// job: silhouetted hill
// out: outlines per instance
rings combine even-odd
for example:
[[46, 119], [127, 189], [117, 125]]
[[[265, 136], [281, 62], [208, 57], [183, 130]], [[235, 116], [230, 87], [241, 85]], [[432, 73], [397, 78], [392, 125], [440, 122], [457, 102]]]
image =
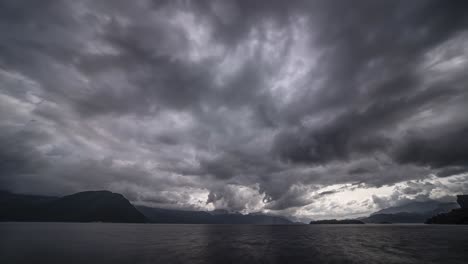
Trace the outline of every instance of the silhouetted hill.
[[459, 204], [461, 208], [455, 209], [447, 213], [444, 213], [433, 216], [427, 219], [426, 222], [428, 224], [468, 224], [468, 195], [458, 195], [457, 197], [457, 201]]
[[86, 191], [62, 197], [49, 197], [43, 196], [15, 194], [7, 192], [0, 192], [0, 221], [49, 221], [72, 222], [122, 222], [141, 223], [146, 221], [145, 217], [124, 197], [120, 194], [114, 193], [107, 191]]
[[311, 221], [310, 224], [365, 224], [364, 222], [359, 220], [353, 219], [335, 220], [337, 219], [331, 219], [327, 220], [323, 220]]
[[43, 208], [49, 203], [59, 198], [57, 197], [41, 196], [33, 195], [28, 195], [16, 194], [4, 191], [0, 191], [0, 221], [27, 221], [38, 220], [42, 216], [43, 212]]
[[229, 213], [228, 211], [220, 210], [216, 210], [211, 212], [199, 211], [189, 211], [154, 208], [142, 206], [137, 206], [137, 209], [141, 212], [153, 223], [173, 223], [196, 224], [294, 224], [287, 219], [281, 217], [258, 214], [249, 214], [245, 215], [238, 213]]
[[426, 220], [427, 225], [428, 224], [464, 224], [464, 225], [468, 224], [468, 209], [464, 209], [460, 208], [461, 209], [455, 209], [448, 213], [440, 214], [432, 217]]
[[457, 202], [463, 210], [464, 209], [468, 209], [468, 195], [457, 195]]

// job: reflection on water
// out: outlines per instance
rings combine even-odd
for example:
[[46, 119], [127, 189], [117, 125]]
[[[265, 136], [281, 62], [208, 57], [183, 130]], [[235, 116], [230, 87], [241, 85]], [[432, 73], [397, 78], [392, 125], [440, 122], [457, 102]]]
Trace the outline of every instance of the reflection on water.
[[173, 225], [127, 224], [73, 223], [0, 223], [0, 263], [468, 263], [468, 226], [404, 225], [303, 225], [279, 226], [231, 225]]

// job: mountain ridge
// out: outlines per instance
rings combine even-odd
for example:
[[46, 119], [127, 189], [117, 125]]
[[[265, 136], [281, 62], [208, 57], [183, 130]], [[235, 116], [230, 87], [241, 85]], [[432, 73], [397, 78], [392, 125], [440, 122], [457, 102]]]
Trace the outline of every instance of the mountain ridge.
[[457, 224], [468, 225], [468, 195], [457, 195], [457, 202], [460, 206], [460, 208], [454, 209], [449, 212], [440, 213], [429, 218], [424, 222], [427, 224]]
[[165, 209], [134, 205], [121, 194], [103, 190], [86, 191], [60, 197], [10, 193], [6, 191], [0, 191], [0, 221], [21, 221], [62, 222], [112, 222], [135, 223], [163, 223], [186, 224], [296, 224], [286, 218], [258, 213], [244, 214], [229, 212], [224, 210], [204, 211], [189, 211], [170, 209]]
[[0, 221], [23, 221], [60, 222], [113, 222], [136, 223], [142, 223], [146, 222], [146, 218], [121, 194], [101, 190], [99, 191], [86, 191], [60, 197], [15, 194], [3, 191], [0, 194]]
[[460, 207], [454, 202], [441, 202], [433, 200], [428, 201], [420, 202], [419, 201], [409, 202], [402, 205], [385, 208], [375, 212], [370, 215], [381, 214], [385, 214], [406, 213], [418, 213], [422, 214], [430, 212], [442, 212]]
[[272, 225], [281, 224], [295, 224], [287, 218], [256, 213], [248, 214], [244, 214], [232, 212], [228, 212], [223, 210], [205, 211], [196, 211], [178, 210], [157, 208], [142, 206], [136, 206], [137, 209], [145, 215], [150, 222], [155, 223], [173, 223], [196, 224], [274, 224]]
[[421, 202], [417, 201], [409, 202], [403, 205], [385, 208], [371, 214], [367, 217], [363, 217], [358, 219], [367, 223], [425, 223], [427, 219], [439, 214], [448, 212], [453, 209], [459, 208], [458, 204], [453, 202], [441, 202], [433, 200]]

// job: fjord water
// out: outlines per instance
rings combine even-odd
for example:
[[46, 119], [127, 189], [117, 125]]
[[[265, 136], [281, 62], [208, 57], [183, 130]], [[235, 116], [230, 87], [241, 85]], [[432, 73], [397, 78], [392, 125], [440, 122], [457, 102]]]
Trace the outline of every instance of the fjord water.
[[138, 224], [72, 223], [0, 223], [0, 263], [468, 263], [468, 226], [416, 225], [224, 225], [184, 225]]

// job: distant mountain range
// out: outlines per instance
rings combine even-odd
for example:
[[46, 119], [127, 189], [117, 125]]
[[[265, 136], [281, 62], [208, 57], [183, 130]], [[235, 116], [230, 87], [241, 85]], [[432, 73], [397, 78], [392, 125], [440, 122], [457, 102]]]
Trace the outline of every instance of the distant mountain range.
[[[311, 221], [310, 224], [353, 224], [376, 223], [386, 224], [397, 223], [424, 223], [433, 216], [449, 212], [453, 209], [459, 208], [458, 203], [444, 203], [432, 200], [428, 201], [422, 202], [410, 202], [400, 206], [391, 207], [380, 210], [368, 216], [355, 219], [350, 219], [340, 220], [332, 219], [315, 221]], [[452, 220], [442, 220], [438, 221], [450, 221]], [[435, 223], [438, 220], [434, 220]]]
[[308, 224], [365, 224], [365, 223], [359, 220], [353, 219], [347, 219], [341, 220], [332, 219], [328, 220], [322, 220], [312, 221]]
[[134, 207], [125, 197], [120, 194], [114, 193], [107, 191], [90, 191], [82, 192], [62, 197], [55, 197], [31, 195], [16, 194], [4, 191], [0, 191], [0, 221], [33, 221], [80, 222], [112, 222], [135, 223], [172, 223], [195, 224], [294, 224], [289, 220], [282, 217], [259, 214], [249, 214], [245, 215], [238, 213], [230, 213], [224, 210], [217, 210], [209, 212], [199, 211], [188, 211], [154, 208], [142, 206]]
[[289, 220], [282, 217], [259, 214], [250, 214], [230, 213], [224, 210], [217, 210], [209, 212], [203, 211], [188, 211], [154, 208], [142, 206], [137, 206], [137, 209], [141, 212], [153, 223], [173, 223], [196, 224], [294, 224]]
[[[69, 222], [112, 222], [135, 223], [165, 223], [198, 224], [296, 224], [283, 217], [267, 215], [258, 213], [248, 214], [232, 213], [224, 210], [206, 211], [189, 211], [155, 208], [132, 205], [123, 195], [106, 191], [87, 191], [61, 197], [16, 194], [0, 190], [0, 221], [46, 221]], [[377, 223], [468, 223], [468, 210], [466, 206], [468, 202], [467, 196], [459, 196], [458, 202], [466, 207], [460, 209], [456, 203], [443, 203], [435, 201], [417, 202], [412, 202], [399, 206], [383, 209], [363, 218], [342, 220], [328, 220], [312, 221], [310, 224]]]
[[430, 200], [432, 201], [420, 202], [412, 202], [399, 206], [386, 208], [376, 212], [367, 217], [360, 218], [358, 219], [366, 223], [423, 223], [429, 218], [435, 215], [448, 212], [451, 210], [459, 207], [457, 203], [443, 203], [436, 201]]
[[458, 204], [454, 202], [444, 203], [433, 200], [422, 202], [410, 202], [400, 206], [390, 207], [376, 212], [371, 215], [380, 214], [386, 214], [403, 213], [401, 212], [410, 213], [416, 213], [425, 214], [429, 212], [434, 213], [440, 213], [449, 211], [452, 209], [459, 208]]
[[53, 197], [15, 194], [2, 191], [0, 194], [0, 221], [36, 221], [79, 222], [114, 222], [137, 223], [142, 223], [147, 221], [144, 215], [137, 210], [125, 197], [120, 194], [114, 193], [107, 191], [90, 191], [82, 192], [62, 197]]

